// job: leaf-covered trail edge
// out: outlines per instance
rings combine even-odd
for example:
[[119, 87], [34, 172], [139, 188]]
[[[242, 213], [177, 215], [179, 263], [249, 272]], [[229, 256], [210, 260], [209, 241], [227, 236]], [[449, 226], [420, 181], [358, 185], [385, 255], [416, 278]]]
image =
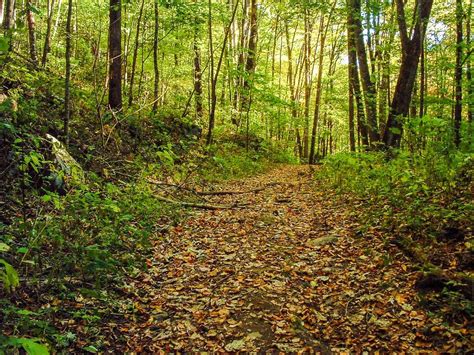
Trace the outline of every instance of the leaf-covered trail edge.
[[351, 206], [316, 183], [308, 166], [280, 166], [270, 172], [250, 178], [220, 184], [218, 190], [246, 191], [266, 186], [262, 191], [223, 196], [209, 196], [210, 203], [230, 205], [245, 204], [243, 208], [216, 210], [192, 210], [191, 215], [164, 237], [153, 241], [153, 257], [148, 262], [148, 270], [129, 281], [128, 294], [134, 301], [135, 310], [126, 324], [118, 325], [120, 334], [125, 337], [128, 351], [147, 352], [180, 350], [235, 351], [295, 351], [310, 349], [324, 352], [342, 350], [455, 350], [465, 346], [466, 330], [461, 323], [458, 330], [443, 325], [441, 319], [431, 316], [421, 307], [414, 285], [418, 273], [402, 253], [373, 228], [361, 235], [357, 221], [357, 206]]

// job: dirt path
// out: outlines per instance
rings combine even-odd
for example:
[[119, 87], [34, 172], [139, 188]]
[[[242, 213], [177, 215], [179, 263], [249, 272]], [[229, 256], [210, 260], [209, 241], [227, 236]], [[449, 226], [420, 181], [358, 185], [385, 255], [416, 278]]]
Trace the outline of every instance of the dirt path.
[[154, 352], [159, 350], [256, 351], [272, 350], [289, 351], [308, 349], [327, 351], [344, 350], [407, 350], [437, 348], [426, 328], [427, 314], [417, 306], [412, 285], [414, 271], [406, 268], [404, 258], [395, 248], [389, 257], [382, 237], [369, 230], [362, 236], [354, 231], [359, 227], [347, 212], [347, 207], [314, 187], [307, 167], [285, 166], [263, 175], [222, 185], [222, 189], [246, 190], [273, 183], [262, 192], [209, 198], [214, 203], [251, 203], [247, 208], [212, 211], [193, 210], [192, 217], [173, 229], [167, 239], [156, 241], [154, 259], [150, 261], [148, 272], [130, 286], [137, 289], [136, 316], [128, 328], [128, 349], [135, 351]]

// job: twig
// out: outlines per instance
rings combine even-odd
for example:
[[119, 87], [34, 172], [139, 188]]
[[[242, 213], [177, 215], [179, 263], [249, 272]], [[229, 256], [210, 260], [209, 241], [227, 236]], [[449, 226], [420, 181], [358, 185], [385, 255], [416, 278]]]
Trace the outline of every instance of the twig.
[[267, 186], [244, 191], [234, 191], [230, 190], [216, 191], [204, 191], [200, 192], [198, 191], [196, 192], [197, 194], [206, 196], [209, 195], [228, 195], [239, 194], [254, 193], [259, 192], [264, 190], [268, 187]]
[[201, 209], [212, 210], [216, 210], [229, 209], [243, 207], [249, 204], [245, 204], [225, 205], [216, 205], [200, 203], [195, 203], [183, 201], [179, 201], [171, 199], [161, 195], [155, 195], [155, 197], [159, 200], [170, 203], [180, 205], [184, 207], [188, 207]]

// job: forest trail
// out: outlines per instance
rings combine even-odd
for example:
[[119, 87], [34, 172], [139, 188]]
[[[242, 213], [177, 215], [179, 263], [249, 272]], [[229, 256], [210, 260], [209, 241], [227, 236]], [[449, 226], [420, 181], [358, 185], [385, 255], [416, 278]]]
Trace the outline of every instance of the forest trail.
[[247, 207], [217, 211], [193, 210], [191, 217], [172, 229], [165, 239], [157, 240], [154, 246], [154, 259], [150, 260], [148, 272], [134, 279], [129, 289], [134, 289], [136, 314], [125, 331], [129, 351], [154, 352], [160, 350], [254, 351], [277, 350], [288, 352], [308, 348], [324, 351], [348, 349], [357, 350], [393, 349], [408, 350], [431, 348], [435, 345], [422, 332], [427, 316], [416, 304], [413, 288], [414, 271], [405, 265], [406, 261], [397, 249], [391, 249], [389, 258], [382, 238], [370, 230], [362, 237], [354, 231], [358, 228], [344, 203], [316, 187], [308, 166], [284, 166], [262, 175], [223, 184], [218, 189], [244, 191], [267, 185], [264, 190], [254, 193], [209, 197], [213, 204], [249, 203]]

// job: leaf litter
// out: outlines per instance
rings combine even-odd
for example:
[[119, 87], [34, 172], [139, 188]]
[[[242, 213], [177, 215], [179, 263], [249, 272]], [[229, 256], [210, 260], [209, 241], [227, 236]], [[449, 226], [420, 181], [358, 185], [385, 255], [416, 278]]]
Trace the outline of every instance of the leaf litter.
[[436, 350], [447, 351], [472, 350], [472, 330], [465, 322], [449, 326], [423, 308], [414, 287], [418, 272], [397, 248], [386, 243], [384, 236], [375, 229], [369, 229], [362, 238], [356, 232], [359, 226], [350, 207], [322, 186], [317, 186], [307, 166], [284, 166], [265, 174], [243, 180], [231, 181], [219, 186], [223, 190], [259, 190], [248, 194], [208, 196], [211, 203], [227, 205], [248, 204], [245, 208], [217, 210], [193, 210], [185, 221], [171, 229], [168, 236], [154, 241], [154, 257], [148, 261], [148, 270], [130, 279], [126, 292], [133, 300], [134, 310], [127, 315], [127, 324], [120, 327], [121, 336], [126, 339], [127, 351], [138, 352], [173, 351], [324, 351], [409, 351]]

